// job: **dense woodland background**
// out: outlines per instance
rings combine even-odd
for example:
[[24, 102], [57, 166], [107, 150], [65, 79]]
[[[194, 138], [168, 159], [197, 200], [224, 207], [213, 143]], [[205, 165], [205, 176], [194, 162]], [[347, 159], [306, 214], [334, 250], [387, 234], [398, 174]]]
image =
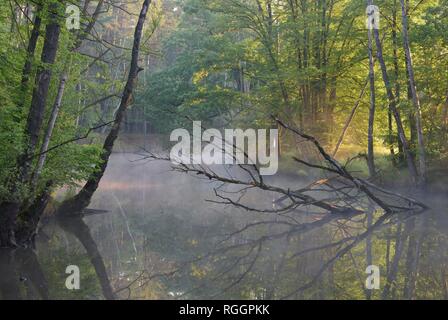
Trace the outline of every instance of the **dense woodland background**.
[[[426, 155], [425, 166], [428, 170], [441, 168], [446, 148], [448, 86], [446, 41], [447, 5], [446, 1], [380, 1], [374, 4], [380, 8], [379, 50], [372, 35], [374, 99], [372, 104], [369, 81], [369, 38], [365, 23], [367, 2], [359, 1], [159, 1], [152, 4], [150, 21], [147, 25], [140, 61], [144, 71], [139, 78], [138, 91], [127, 113], [123, 130], [130, 133], [166, 133], [180, 126], [189, 127], [184, 115], [217, 126], [265, 127], [273, 125], [269, 115], [274, 114], [292, 121], [305, 131], [316, 136], [331, 151], [337, 146], [340, 159], [360, 152], [367, 155], [370, 132], [373, 147], [371, 157], [375, 159], [377, 169], [405, 166], [406, 152], [414, 157], [415, 166], [421, 171], [419, 151]], [[97, 16], [93, 17], [98, 1], [83, 1], [78, 4], [83, 14], [81, 26], [86, 28], [92, 19], [98, 20], [87, 34], [65, 28], [63, 4], [57, 8], [61, 30], [55, 62], [45, 64], [40, 57], [45, 37], [44, 27], [50, 22], [49, 11], [53, 1], [7, 1], [2, 4], [1, 29], [2, 52], [1, 77], [2, 119], [1, 160], [2, 198], [8, 197], [7, 180], [12, 178], [15, 160], [27, 145], [24, 129], [32, 97], [35, 75], [43, 67], [52, 72], [42, 128], [35, 148], [38, 153], [63, 74], [67, 76], [59, 113], [49, 143], [50, 147], [84, 134], [89, 129], [111, 121], [119, 99], [129, 65], [129, 54], [136, 17], [140, 4], [135, 1], [103, 1]], [[69, 143], [50, 153], [43, 165], [33, 164], [38, 190], [50, 179], [58, 186], [74, 183], [90, 174], [100, 149], [93, 143]], [[407, 148], [398, 137], [396, 119], [391, 109], [395, 107], [404, 132]], [[283, 141], [285, 152], [295, 147], [292, 141]], [[34, 32], [40, 31], [34, 48], [30, 48]], [[406, 56], [407, 42], [410, 46], [412, 62]], [[93, 133], [108, 132], [105, 125]], [[383, 80], [382, 60], [388, 81]], [[402, 4], [406, 10], [405, 21], [402, 15]], [[339, 147], [338, 141], [344, 131], [345, 135]], [[409, 72], [411, 66], [413, 74], [411, 84]], [[391, 91], [391, 97], [386, 91], [386, 85]]]

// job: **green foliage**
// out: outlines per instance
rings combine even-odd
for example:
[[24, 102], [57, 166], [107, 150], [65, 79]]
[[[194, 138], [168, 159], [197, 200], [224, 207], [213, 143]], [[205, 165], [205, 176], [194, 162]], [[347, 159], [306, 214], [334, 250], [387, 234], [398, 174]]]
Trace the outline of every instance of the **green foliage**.
[[[53, 183], [53, 188], [76, 185], [83, 181], [98, 167], [101, 149], [97, 139], [92, 139], [96, 133], [91, 131], [88, 141], [76, 138], [83, 136], [93, 127], [108, 120], [113, 114], [113, 108], [104, 109], [95, 101], [114, 92], [119, 93], [124, 85], [122, 79], [118, 79], [119, 73], [102, 60], [92, 62], [100, 45], [96, 44], [88, 45], [82, 50], [73, 50], [79, 32], [66, 30], [65, 25], [65, 6], [58, 5], [57, 9], [59, 13], [58, 20], [61, 26], [61, 33], [57, 44], [58, 50], [55, 65], [43, 66], [40, 60], [44, 40], [45, 30], [50, 18], [49, 12], [54, 9], [52, 1], [46, 1], [38, 12], [35, 6], [31, 6], [32, 15], [26, 17], [19, 8], [6, 2], [1, 4], [0, 25], [0, 41], [2, 45], [0, 51], [0, 201], [11, 198], [11, 185], [16, 183], [18, 176], [18, 164], [27, 146], [27, 138], [25, 134], [25, 127], [30, 109], [32, 93], [35, 88], [35, 77], [38, 70], [43, 67], [50, 68], [52, 75], [43, 123], [40, 133], [39, 141], [32, 160], [32, 174], [36, 171], [38, 155], [57, 94], [61, 74], [64, 70], [69, 73], [58, 117], [53, 131], [45, 164], [37, 182], [37, 187], [31, 195], [29, 186], [15, 186], [20, 189], [19, 196], [27, 198], [39, 193], [49, 180]], [[22, 73], [27, 56], [27, 44], [33, 25], [29, 21], [38, 14], [42, 21], [37, 46], [33, 57], [31, 57], [32, 67], [27, 88], [21, 85]], [[115, 97], [110, 99], [114, 105], [118, 99]], [[88, 19], [83, 15], [82, 20]]]
[[[250, 1], [216, 1], [187, 0], [181, 1], [183, 13], [176, 18], [176, 28], [168, 31], [163, 39], [161, 66], [148, 76], [148, 85], [139, 92], [138, 106], [144, 108], [147, 119], [151, 121], [159, 132], [166, 132], [180, 126], [185, 126], [184, 116], [220, 125], [230, 122], [235, 125], [267, 126], [270, 114], [278, 114], [317, 136], [331, 148], [334, 144], [362, 88], [368, 73], [365, 21], [365, 4], [357, 1], [319, 2], [311, 2], [302, 8], [271, 2], [272, 19], [269, 18], [268, 1]], [[441, 129], [440, 118], [435, 119], [429, 115], [435, 110], [438, 114], [446, 98], [447, 79], [442, 67], [446, 58], [446, 1], [431, 1], [416, 6], [411, 15], [411, 40], [417, 84], [422, 103], [425, 132], [428, 136], [428, 153], [447, 148], [440, 140]], [[401, 10], [398, 2], [379, 1], [378, 5], [382, 14], [380, 34], [383, 38], [383, 50], [389, 73], [396, 95], [400, 97], [400, 109], [408, 138], [412, 136], [412, 102], [406, 99], [407, 81], [400, 28]], [[375, 145], [379, 150], [392, 144], [396, 150], [398, 141], [392, 124], [392, 136], [388, 128], [388, 104], [379, 67], [376, 67], [376, 92]], [[367, 138], [368, 90], [362, 99], [345, 141], [356, 144], [365, 152]], [[396, 30], [397, 56], [394, 55], [392, 31]], [[241, 80], [247, 83], [242, 91]], [[395, 58], [398, 69], [395, 75]], [[391, 25], [394, 18], [397, 26]]]

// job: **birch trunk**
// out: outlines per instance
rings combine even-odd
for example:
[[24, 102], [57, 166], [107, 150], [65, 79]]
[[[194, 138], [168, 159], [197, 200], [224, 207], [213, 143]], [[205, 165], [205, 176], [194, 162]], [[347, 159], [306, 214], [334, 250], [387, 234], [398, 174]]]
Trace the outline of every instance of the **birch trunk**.
[[44, 137], [43, 142], [40, 149], [40, 154], [37, 166], [35, 171], [33, 175], [32, 182], [33, 188], [37, 183], [38, 177], [39, 177], [44, 165], [46, 159], [48, 147], [50, 142], [57, 118], [61, 105], [64, 92], [65, 86], [67, 79], [67, 74], [65, 71], [61, 76], [60, 80], [57, 94], [52, 110], [48, 124], [46, 130]]
[[415, 112], [415, 122], [417, 135], [418, 147], [418, 159], [420, 172], [418, 184], [422, 186], [425, 185], [427, 176], [426, 171], [426, 153], [423, 133], [421, 109], [420, 102], [416, 88], [412, 58], [409, 41], [408, 30], [407, 10], [405, 5], [404, 0], [400, 0], [401, 7], [402, 13], [402, 24], [403, 44], [405, 53], [406, 63], [409, 80], [409, 86]]
[[378, 29], [374, 29], [374, 35], [376, 44], [377, 52], [377, 57], [381, 68], [383, 81], [385, 86], [389, 104], [389, 107], [395, 119], [396, 124], [399, 137], [403, 147], [403, 151], [406, 157], [406, 159], [411, 178], [415, 184], [418, 182], [418, 173], [414, 161], [414, 157], [410, 150], [408, 141], [405, 134], [402, 122], [401, 117], [397, 108], [396, 99], [392, 91], [392, 89], [383, 55], [382, 46], [380, 39], [379, 33]]

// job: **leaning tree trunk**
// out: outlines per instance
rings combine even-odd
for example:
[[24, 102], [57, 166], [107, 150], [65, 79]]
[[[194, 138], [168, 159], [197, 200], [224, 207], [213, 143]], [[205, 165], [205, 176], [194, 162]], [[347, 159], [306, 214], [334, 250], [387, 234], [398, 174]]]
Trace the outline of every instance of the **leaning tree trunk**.
[[402, 12], [402, 26], [403, 42], [405, 54], [407, 70], [409, 79], [409, 85], [413, 103], [415, 111], [415, 116], [418, 146], [418, 157], [420, 173], [419, 180], [419, 185], [423, 186], [426, 182], [426, 153], [423, 134], [421, 109], [420, 102], [417, 92], [415, 82], [414, 71], [412, 61], [412, 57], [409, 42], [408, 29], [407, 12], [404, 0], [400, 0]]
[[111, 129], [103, 145], [103, 152], [101, 156], [101, 163], [98, 170], [90, 176], [86, 183], [79, 193], [74, 197], [63, 202], [57, 212], [64, 215], [78, 213], [89, 205], [92, 197], [94, 193], [97, 189], [100, 181], [107, 167], [110, 156], [116, 139], [117, 139], [123, 119], [125, 115], [127, 108], [131, 104], [132, 93], [135, 86], [138, 74], [142, 70], [138, 65], [138, 60], [143, 27], [151, 0], [144, 0], [137, 24], [135, 29], [131, 63], [129, 74], [123, 93], [120, 104], [115, 115], [115, 119]]
[[402, 122], [401, 117], [397, 108], [396, 99], [392, 91], [391, 85], [388, 74], [386, 65], [384, 60], [382, 46], [380, 38], [378, 29], [374, 29], [374, 35], [376, 44], [377, 52], [377, 57], [381, 68], [383, 81], [385, 86], [389, 104], [389, 107], [395, 119], [396, 124], [399, 137], [402, 143], [403, 149], [406, 159], [411, 177], [414, 183], [418, 183], [418, 173], [414, 161], [414, 157], [410, 150], [409, 144], [405, 134]]
[[350, 114], [345, 123], [341, 134], [339, 137], [335, 147], [332, 153], [333, 158], [334, 156], [335, 158], [343, 141], [350, 125], [363, 98], [365, 94], [367, 87], [368, 82], [369, 83], [368, 78], [365, 82], [357, 99], [354, 106], [351, 111]]

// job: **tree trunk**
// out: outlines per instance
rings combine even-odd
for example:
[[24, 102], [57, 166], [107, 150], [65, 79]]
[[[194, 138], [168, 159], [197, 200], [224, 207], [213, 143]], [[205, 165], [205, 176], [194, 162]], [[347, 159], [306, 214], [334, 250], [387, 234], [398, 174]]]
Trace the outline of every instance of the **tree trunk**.
[[22, 298], [19, 285], [19, 277], [17, 273], [17, 266], [16, 262], [14, 258], [14, 249], [8, 249], [0, 248], [0, 271], [1, 275], [0, 280], [0, 295], [3, 300], [21, 300]]
[[9, 187], [11, 198], [0, 204], [0, 247], [7, 247], [16, 246], [14, 232], [16, 219], [20, 208], [20, 197], [19, 192], [20, 186], [28, 181], [30, 168], [32, 161], [32, 156], [34, 153], [37, 145], [45, 111], [45, 107], [52, 73], [51, 68], [55, 61], [59, 41], [60, 29], [57, 19], [56, 13], [50, 13], [50, 21], [46, 28], [46, 32], [44, 44], [42, 51], [41, 60], [43, 65], [38, 71], [36, 75], [36, 85], [33, 94], [25, 130], [26, 144], [24, 152], [19, 158], [17, 162], [18, 177], [13, 181]]
[[445, 143], [444, 144], [446, 147], [446, 141], [448, 130], [448, 92], [447, 90], [445, 101], [442, 108], [442, 132]]
[[22, 71], [22, 78], [21, 83], [22, 91], [21, 89], [22, 95], [21, 99], [18, 107], [23, 107], [25, 102], [25, 97], [28, 89], [29, 79], [31, 73], [32, 65], [34, 59], [35, 51], [37, 44], [40, 32], [41, 23], [40, 12], [40, 6], [34, 19], [34, 24], [28, 44], [26, 61]]
[[67, 73], [64, 71], [60, 79], [58, 90], [47, 127], [45, 133], [42, 144], [40, 150], [40, 154], [36, 168], [32, 178], [32, 187], [34, 188], [36, 185], [42, 169], [44, 165], [46, 159], [48, 147], [50, 142], [57, 118], [61, 104], [67, 78]]
[[333, 151], [332, 156], [335, 157], [343, 141], [347, 131], [356, 113], [357, 108], [358, 108], [367, 88], [367, 85], [369, 81], [367, 79], [364, 84], [358, 97], [353, 108], [352, 109], [350, 114], [344, 125], [342, 132], [337, 142], [334, 150]]
[[[368, 29], [368, 45], [369, 67], [369, 73], [370, 95], [370, 106], [369, 110], [368, 131], [368, 147], [367, 160], [370, 178], [375, 176], [374, 148], [374, 130], [375, 108], [375, 84], [374, 63], [373, 54], [372, 33], [372, 29]], [[373, 0], [368, 0], [367, 2], [368, 6], [373, 4]]]
[[391, 85], [387, 71], [387, 68], [383, 56], [382, 45], [380, 40], [379, 33], [378, 29], [374, 29], [374, 33], [377, 51], [377, 57], [380, 64], [381, 69], [382, 73], [382, 77], [385, 85], [390, 109], [395, 119], [400, 140], [402, 144], [404, 154], [405, 154], [411, 178], [416, 185], [418, 181], [418, 173], [414, 162], [414, 158], [410, 150], [408, 141], [405, 134], [401, 118], [396, 105], [396, 100], [391, 88]]
[[15, 258], [17, 262], [19, 272], [21, 277], [25, 277], [27, 279], [29, 290], [31, 289], [30, 285], [32, 285], [39, 295], [41, 299], [45, 300], [49, 300], [49, 293], [48, 282], [43, 271], [36, 254], [32, 249], [28, 248], [21, 248], [15, 251]]
[[[399, 70], [398, 51], [397, 28], [397, 0], [394, 0], [393, 9], [393, 13], [392, 22], [393, 26], [392, 30], [393, 52], [393, 57], [395, 84], [395, 96], [398, 106], [400, 102], [400, 93]], [[388, 139], [389, 147], [393, 165], [396, 166], [397, 162], [395, 158], [394, 141], [395, 134], [393, 133], [392, 118], [392, 114], [390, 110], [388, 110]], [[403, 159], [402, 149], [399, 145], [398, 156], [398, 160], [400, 163]], [[401, 142], [398, 136], [398, 142], [401, 146]]]
[[405, 5], [404, 0], [400, 0], [402, 12], [402, 26], [403, 42], [405, 53], [408, 76], [409, 76], [409, 84], [411, 92], [412, 98], [413, 103], [415, 111], [415, 122], [417, 135], [418, 147], [418, 157], [420, 173], [418, 182], [420, 186], [424, 186], [426, 182], [426, 152], [425, 148], [422, 124], [422, 119], [420, 101], [417, 92], [416, 87], [410, 47], [409, 42], [408, 31], [407, 10]]
[[43, 50], [41, 60], [44, 66], [39, 70], [36, 76], [36, 87], [34, 90], [30, 110], [28, 116], [26, 127], [27, 144], [23, 160], [19, 165], [21, 168], [20, 181], [24, 182], [28, 180], [29, 171], [31, 164], [31, 158], [35, 151], [39, 138], [39, 134], [41, 129], [44, 116], [46, 103], [52, 74], [51, 67], [54, 64], [58, 48], [60, 31], [60, 26], [57, 20], [56, 14], [52, 13], [50, 22], [47, 26]]
[[127, 82], [124, 89], [120, 104], [115, 114], [115, 120], [109, 133], [103, 145], [103, 152], [101, 156], [102, 161], [97, 171], [91, 175], [84, 186], [78, 194], [72, 198], [67, 200], [62, 203], [58, 212], [65, 215], [69, 214], [78, 213], [89, 205], [92, 197], [94, 193], [97, 189], [100, 181], [107, 167], [109, 159], [113, 149], [114, 143], [118, 136], [122, 122], [126, 112], [127, 108], [130, 104], [132, 99], [132, 93], [137, 80], [138, 73], [142, 70], [138, 65], [140, 45], [143, 27], [151, 0], [144, 0], [135, 30], [131, 64]]
[[19, 220], [17, 227], [15, 231], [15, 235], [17, 242], [28, 247], [34, 247], [35, 243], [34, 242], [40, 220], [48, 203], [51, 198], [51, 190], [53, 186], [53, 183], [50, 179], [47, 183], [44, 189], [40, 195], [36, 198], [30, 206], [20, 213]]
[[[34, 189], [37, 183], [37, 182], [46, 160], [47, 152], [48, 148], [60, 109], [65, 88], [65, 85], [68, 79], [69, 62], [66, 58], [64, 70], [63, 70], [61, 75], [58, 87], [58, 91], [53, 106], [51, 114], [46, 130], [42, 145], [40, 151], [40, 155], [38, 161], [37, 166], [33, 174], [32, 181], [32, 189]], [[97, 5], [88, 25], [86, 27], [78, 36], [72, 49], [74, 52], [78, 51], [81, 46], [83, 41], [92, 30], [97, 20], [101, 10], [104, 0], [100, 0]], [[86, 1], [86, 6], [88, 5]]]

